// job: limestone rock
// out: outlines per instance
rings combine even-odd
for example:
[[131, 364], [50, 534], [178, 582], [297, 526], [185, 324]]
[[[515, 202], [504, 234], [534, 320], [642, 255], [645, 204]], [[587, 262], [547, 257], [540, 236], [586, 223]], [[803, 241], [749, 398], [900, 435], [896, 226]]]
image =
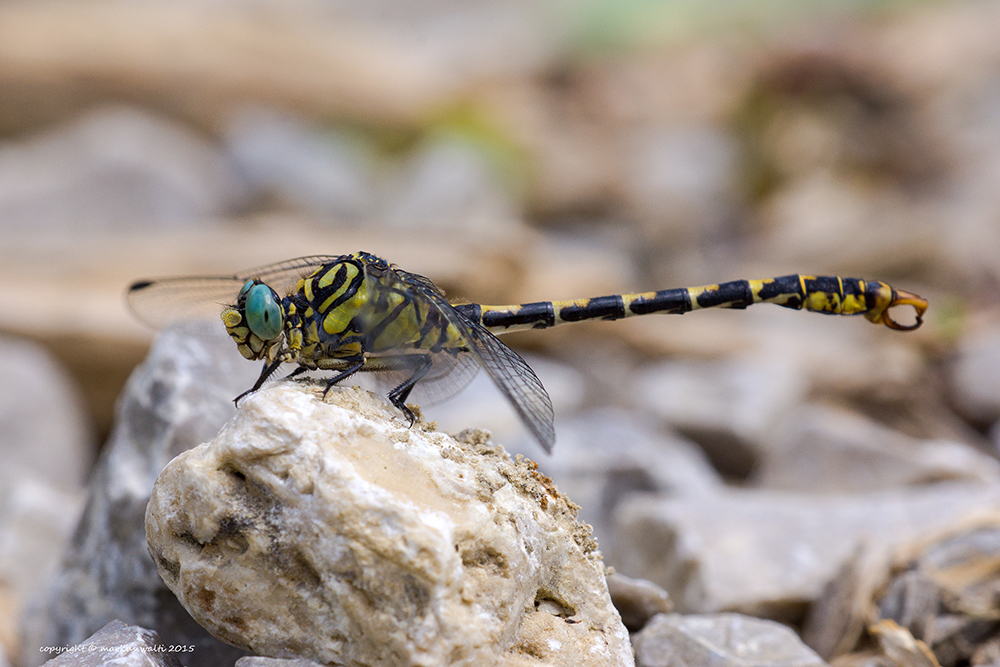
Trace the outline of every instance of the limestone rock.
[[906, 485], [918, 485], [945, 480], [992, 482], [1000, 480], [1000, 465], [997, 460], [961, 442], [935, 439], [921, 440], [883, 426], [869, 419], [842, 409], [805, 405], [783, 424], [769, 449], [761, 455], [761, 462], [752, 479], [760, 487], [817, 493], [856, 492], [876, 491]]
[[952, 397], [957, 408], [967, 417], [980, 423], [988, 424], [1000, 418], [1000, 328], [994, 327], [984, 329], [966, 337], [960, 343], [957, 356], [951, 369]]
[[[62, 553], [70, 539], [82, 506], [83, 493], [76, 489], [71, 492], [29, 475], [0, 484], [0, 646], [5, 646], [11, 655], [16, 655], [19, 642], [21, 615], [24, 605], [40, 593], [58, 567]], [[0, 667], [8, 667], [1, 658]]]
[[636, 376], [635, 402], [663, 419], [683, 434], [702, 446], [717, 469], [725, 475], [744, 479], [754, 467], [761, 441], [772, 426], [803, 399], [807, 385], [803, 371], [790, 360], [777, 355], [769, 357], [757, 355], [733, 359], [702, 361], [674, 360], [653, 365]]
[[997, 588], [996, 565], [1000, 557], [1000, 514], [994, 513], [976, 517], [958, 526], [950, 526], [943, 533], [909, 545], [895, 554], [894, 562], [885, 572], [885, 579], [874, 597], [878, 618], [891, 622], [888, 628], [903, 626], [924, 651], [929, 647], [940, 664], [947, 667], [964, 664], [984, 664], [973, 657], [995, 641], [1000, 624], [987, 610], [993, 607]]
[[90, 112], [73, 123], [19, 145], [0, 144], [0, 213], [8, 229], [56, 231], [66, 229], [131, 229], [139, 222], [155, 225], [206, 225], [206, 219], [235, 209], [243, 203], [244, 189], [235, 171], [220, 152], [185, 127], [149, 113], [129, 108], [110, 108]]
[[636, 667], [823, 667], [826, 663], [802, 642], [790, 628], [775, 622], [736, 614], [694, 615], [663, 614], [656, 617], [635, 637]]
[[9, 482], [23, 479], [26, 473], [41, 480], [48, 480], [65, 488], [76, 489], [81, 487], [92, 459], [92, 431], [85, 415], [82, 399], [65, 369], [41, 346], [28, 340], [4, 336], [0, 340], [0, 454], [3, 464], [0, 474], [0, 489]]
[[[168, 645], [153, 631], [135, 626], [130, 626], [118, 620], [113, 620], [82, 643], [65, 649], [60, 655], [44, 663], [45, 667], [182, 667], [175, 655], [190, 650], [192, 646]], [[66, 647], [40, 647], [62, 650]]]
[[618, 512], [619, 538], [614, 545], [616, 568], [627, 575], [646, 578], [665, 588], [680, 612], [736, 611], [787, 621], [799, 621], [808, 602], [814, 599], [861, 545], [888, 550], [926, 531], [935, 531], [976, 512], [1000, 504], [1000, 487], [942, 482], [931, 487], [862, 494], [818, 496], [791, 492], [732, 490], [695, 498], [644, 495], [623, 502]]
[[242, 653], [217, 641], [191, 619], [163, 583], [146, 549], [143, 519], [148, 498], [157, 474], [177, 454], [212, 437], [235, 411], [232, 398], [252, 383], [259, 370], [240, 356], [223, 330], [212, 322], [169, 329], [158, 336], [146, 362], [134, 372], [117, 406], [116, 424], [91, 480], [84, 510], [62, 562], [43, 598], [35, 602], [26, 617], [21, 664], [38, 665], [43, 659], [38, 646], [74, 646], [114, 619], [156, 630], [167, 643], [196, 645], [197, 650], [183, 658], [187, 667], [213, 666], [233, 662]]
[[739, 149], [734, 137], [708, 125], [680, 124], [657, 124], [647, 127], [637, 127], [625, 141], [623, 153], [626, 175], [622, 184], [632, 213], [640, 220], [651, 237], [669, 244], [692, 243], [699, 234], [722, 233], [735, 202]]
[[635, 493], [652, 491], [670, 494], [691, 496], [712, 493], [723, 485], [723, 481], [698, 446], [667, 429], [659, 428], [647, 416], [637, 412], [611, 408], [597, 408], [559, 422], [557, 429], [557, 445], [552, 453], [539, 462], [541, 469], [554, 480], [561, 490], [581, 505], [580, 517], [594, 528], [594, 533], [600, 542], [610, 544], [614, 535], [614, 512], [620, 502]]
[[246, 107], [237, 111], [226, 127], [226, 144], [233, 159], [260, 196], [269, 196], [281, 202], [326, 218], [353, 222], [374, 218], [373, 212], [378, 193], [373, 171], [374, 149], [318, 126], [311, 125], [298, 117], [265, 107]]
[[802, 639], [820, 655], [840, 666], [862, 666], [872, 654], [873, 639], [879, 643], [878, 658], [883, 665], [927, 665], [927, 651], [942, 665], [968, 664], [977, 665], [996, 664], [1000, 655], [1000, 641], [997, 637], [998, 621], [982, 611], [993, 603], [987, 601], [996, 589], [996, 564], [1000, 558], [1000, 517], [995, 510], [947, 526], [942, 532], [921, 536], [892, 552], [860, 550], [841, 570], [812, 605], [802, 627]]
[[237, 660], [235, 667], [324, 667], [319, 663], [304, 659], [290, 659], [270, 658], [258, 656], [247, 656]]
[[82, 507], [84, 478], [93, 457], [92, 427], [85, 414], [82, 397], [66, 370], [44, 347], [27, 339], [0, 336], [0, 497], [0, 642], [13, 657], [18, 651], [22, 607], [48, 582], [72, 533]]
[[576, 508], [526, 459], [511, 459], [479, 433], [467, 433], [460, 442], [419, 422], [412, 427], [382, 398], [357, 388], [335, 388], [321, 401], [322, 385], [284, 382], [267, 387], [246, 399], [237, 415], [214, 440], [178, 456], [159, 476], [147, 510], [147, 538], [161, 575], [195, 619], [221, 639], [271, 657], [302, 658], [348, 666], [378, 665], [632, 665], [627, 633], [609, 599], [602, 562], [588, 527], [575, 521]]
[[994, 509], [948, 525], [941, 531], [906, 542], [892, 553], [872, 554], [859, 553], [812, 606], [803, 628], [803, 639], [821, 655], [839, 664], [870, 653], [874, 639], [887, 665], [942, 666], [997, 664], [1000, 655], [999, 622], [990, 610], [995, 607], [997, 564], [1000, 560], [1000, 514]]
[[910, 631], [900, 626], [890, 619], [885, 619], [872, 625], [869, 629], [869, 633], [875, 637], [883, 654], [894, 664], [907, 667], [941, 667], [936, 658], [925, 642], [914, 638]]
[[417, 229], [425, 232], [451, 234], [474, 234], [478, 237], [498, 241], [519, 232], [524, 224], [519, 219], [513, 199], [501, 186], [490, 167], [488, 157], [476, 148], [472, 142], [441, 132], [439, 136], [427, 139], [415, 148], [414, 153], [403, 168], [403, 173], [395, 191], [385, 198], [390, 203], [380, 217], [393, 229]]
[[650, 619], [659, 614], [673, 612], [673, 606], [666, 591], [659, 586], [647, 580], [628, 577], [619, 573], [613, 573], [607, 577], [608, 588], [613, 602], [621, 617], [624, 624], [632, 633], [642, 629]]
[[[883, 549], [875, 550], [861, 547], [846, 561], [810, 606], [801, 626], [801, 635], [804, 642], [826, 660], [836, 658], [839, 666], [846, 654], [856, 646], [872, 619], [872, 608], [876, 590], [884, 585], [886, 572], [890, 566], [890, 554]], [[864, 660], [863, 656], [856, 655], [853, 659]]]

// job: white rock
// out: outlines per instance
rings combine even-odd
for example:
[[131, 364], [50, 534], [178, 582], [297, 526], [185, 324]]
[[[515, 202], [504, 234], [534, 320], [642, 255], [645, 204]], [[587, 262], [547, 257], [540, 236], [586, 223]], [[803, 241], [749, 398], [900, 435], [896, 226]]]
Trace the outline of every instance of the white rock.
[[372, 217], [379, 192], [373, 172], [374, 162], [373, 149], [361, 142], [308, 123], [293, 115], [262, 107], [247, 107], [237, 111], [226, 128], [226, 139], [230, 152], [252, 186], [284, 202], [318, 215], [339, 220], [355, 221]]
[[739, 151], [733, 136], [708, 125], [656, 124], [637, 128], [627, 140], [623, 156], [627, 177], [622, 181], [630, 209], [658, 239], [668, 239], [675, 243], [694, 243], [699, 236], [721, 233], [736, 198], [735, 188]]
[[[30, 475], [25, 475], [18, 479], [13, 479], [0, 489], [0, 600], [9, 595], [12, 601], [23, 602], [43, 588], [57, 567], [76, 524], [83, 501], [83, 493], [73, 489], [65, 489]], [[0, 638], [4, 634], [2, 630], [4, 623], [0, 620]]]
[[239, 208], [244, 190], [238, 176], [218, 151], [188, 128], [163, 117], [126, 107], [112, 107], [89, 112], [70, 124], [23, 142], [0, 142], [0, 214], [6, 229], [53, 230], [57, 229], [94, 230], [133, 229], [137, 223], [167, 225], [206, 224], [205, 219]]
[[[7, 641], [11, 654], [16, 651], [21, 612], [32, 598], [43, 589], [62, 557], [62, 552], [72, 533], [83, 500], [82, 483], [92, 456], [91, 429], [85, 415], [81, 399], [66, 372], [46, 350], [31, 341], [0, 336], [0, 499], [0, 645]], [[7, 663], [0, 654], [0, 667]]]
[[646, 414], [614, 408], [598, 408], [557, 423], [557, 443], [552, 453], [539, 462], [540, 469], [557, 483], [560, 489], [581, 505], [580, 517], [594, 528], [594, 535], [603, 543], [614, 535], [614, 512], [620, 502], [635, 493], [652, 491], [674, 495], [705, 495], [723, 487], [723, 481], [698, 446], [668, 430], [658, 428]]
[[177, 657], [194, 649], [193, 645], [168, 645], [156, 632], [140, 627], [126, 624], [119, 620], [113, 620], [79, 645], [68, 647], [39, 647], [44, 653], [46, 649], [59, 652], [58, 656], [44, 663], [46, 667], [182, 667]]
[[872, 420], [845, 410], [817, 405], [801, 407], [778, 428], [771, 446], [761, 453], [761, 462], [754, 475], [754, 482], [761, 487], [817, 493], [876, 491], [900, 486], [925, 484], [945, 480], [977, 481], [990, 483], [1000, 480], [1000, 465], [997, 460], [961, 442], [935, 439], [921, 440], [883, 426]]
[[662, 614], [657, 616], [635, 637], [636, 661], [639, 667], [822, 667], [827, 664], [802, 642], [789, 627], [775, 622], [736, 614], [692, 615]]
[[324, 667], [319, 663], [304, 659], [287, 659], [271, 658], [256, 656], [242, 657], [236, 661], [235, 667]]
[[638, 374], [635, 384], [635, 401], [667, 422], [682, 434], [699, 443], [721, 473], [744, 478], [755, 465], [757, 452], [770, 429], [803, 399], [808, 386], [802, 369], [793, 360], [775, 354], [770, 356], [752, 355], [722, 360], [673, 360], [654, 365]]
[[954, 402], [963, 415], [978, 422], [988, 423], [1000, 419], [1000, 330], [992, 328], [968, 336], [960, 343], [957, 357], [951, 370], [951, 382]]
[[162, 577], [195, 619], [220, 638], [269, 657], [301, 658], [346, 665], [632, 665], [627, 632], [610, 602], [600, 557], [587, 526], [575, 522], [575, 507], [524, 459], [512, 460], [476, 432], [459, 442], [420, 423], [408, 429], [405, 419], [382, 399], [357, 388], [335, 388], [323, 402], [317, 385], [278, 382], [247, 398], [237, 415], [214, 440], [178, 456], [161, 472], [147, 510], [147, 538]]
[[609, 591], [626, 627], [632, 632], [640, 630], [645, 626], [647, 622], [658, 614], [673, 612], [673, 605], [669, 598], [669, 594], [665, 590], [648, 580], [631, 578], [616, 572], [608, 576], [607, 580]]
[[498, 241], [520, 232], [523, 228], [511, 196], [503, 190], [496, 175], [491, 173], [488, 156], [457, 134], [440, 133], [417, 146], [394, 187], [386, 196], [387, 206], [382, 216], [390, 228], [413, 229], [450, 234], [474, 234], [478, 237]]
[[92, 429], [87, 420], [82, 400], [68, 373], [45, 348], [29, 340], [0, 336], [0, 455], [4, 463], [0, 470], [0, 489], [23, 479], [26, 474], [74, 490], [81, 488], [92, 457]]
[[627, 575], [645, 578], [665, 588], [680, 612], [711, 612], [729, 610], [794, 622], [804, 603], [815, 599], [840, 568], [862, 545], [884, 551], [925, 532], [939, 530], [1000, 501], [1000, 487], [966, 483], [942, 483], [922, 488], [905, 488], [861, 494], [815, 495], [804, 493], [734, 489], [699, 497], [669, 497], [647, 494], [624, 501], [616, 514], [619, 538], [613, 543], [614, 566]]

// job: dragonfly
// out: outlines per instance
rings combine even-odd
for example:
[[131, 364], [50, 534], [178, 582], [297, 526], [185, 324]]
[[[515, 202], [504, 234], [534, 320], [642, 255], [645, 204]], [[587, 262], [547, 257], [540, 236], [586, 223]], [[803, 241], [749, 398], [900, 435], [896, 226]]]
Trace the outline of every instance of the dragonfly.
[[[339, 256], [309, 256], [276, 263], [228, 276], [186, 277], [140, 280], [131, 285], [126, 296], [131, 309], [142, 321], [157, 327], [215, 312], [245, 359], [264, 362], [259, 378], [236, 402], [261, 388], [283, 364], [297, 364], [289, 377], [315, 370], [331, 372], [325, 391], [359, 372], [375, 372], [389, 388], [386, 398], [413, 424], [416, 416], [405, 403], [415, 388], [424, 403], [445, 400], [465, 387], [479, 369], [484, 369], [544, 450], [551, 453], [555, 439], [553, 404], [539, 379], [522, 357], [496, 337], [502, 333], [588, 320], [612, 320], [655, 313], [680, 314], [707, 308], [742, 309], [759, 302], [829, 314], [857, 315], [899, 331], [919, 328], [928, 305], [927, 300], [881, 281], [795, 274], [760, 280], [737, 280], [711, 285], [560, 301], [547, 301], [501, 306], [451, 302], [429, 278], [403, 270], [370, 253], [357, 252]], [[895, 321], [888, 311], [900, 306], [913, 307], [916, 316], [912, 324]]]

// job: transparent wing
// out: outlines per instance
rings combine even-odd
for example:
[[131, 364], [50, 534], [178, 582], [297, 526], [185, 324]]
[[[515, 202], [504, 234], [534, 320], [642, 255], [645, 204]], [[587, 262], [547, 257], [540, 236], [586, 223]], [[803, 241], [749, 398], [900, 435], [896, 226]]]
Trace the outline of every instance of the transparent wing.
[[289, 295], [300, 279], [325, 264], [338, 260], [338, 256], [309, 256], [259, 267], [228, 276], [188, 277], [168, 278], [138, 281], [132, 284], [127, 293], [128, 304], [135, 315], [146, 324], [158, 328], [180, 321], [196, 319], [213, 319], [225, 308], [234, 304], [239, 290], [247, 280], [257, 278], [267, 283], [281, 296]]
[[531, 431], [547, 453], [551, 452], [555, 440], [554, 423], [554, 413], [550, 399], [541, 382], [525, 361], [514, 351], [479, 324], [465, 317], [444, 298], [443, 293], [426, 278], [395, 269], [396, 274], [410, 290], [436, 306], [445, 320], [465, 335], [471, 355], [486, 371], [496, 385], [511, 403], [522, 420]]
[[527, 363], [513, 350], [480, 325], [467, 320], [472, 352], [497, 386], [510, 402], [546, 452], [551, 453], [555, 441], [554, 414], [550, 399], [541, 382]]
[[243, 283], [232, 277], [187, 277], [135, 282], [127, 291], [127, 300], [130, 308], [140, 321], [155, 328], [161, 328], [174, 322], [197, 319], [209, 319], [218, 316], [227, 305], [231, 305]]
[[[444, 352], [433, 355], [431, 368], [414, 388], [408, 400], [423, 405], [433, 405], [444, 401], [454, 396], [469, 384], [480, 368], [479, 360], [470, 353], [463, 352], [456, 355]], [[384, 370], [373, 373], [380, 390], [385, 393], [402, 383], [410, 376], [411, 371]]]

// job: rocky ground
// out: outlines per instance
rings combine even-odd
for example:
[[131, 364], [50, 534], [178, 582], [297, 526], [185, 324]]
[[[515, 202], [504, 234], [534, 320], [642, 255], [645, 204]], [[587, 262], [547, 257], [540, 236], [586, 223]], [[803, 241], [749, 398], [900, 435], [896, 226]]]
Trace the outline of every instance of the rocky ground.
[[[666, 665], [986, 665], [1000, 663], [1000, 311], [997, 256], [1000, 249], [1000, 55], [998, 2], [886, 3], [877, 12], [852, 5], [793, 3], [737, 12], [730, 5], [575, 2], [411, 3], [180, 4], [95, 0], [67, 4], [34, 0], [0, 8], [0, 667], [100, 664], [237, 665], [372, 664], [459, 664], [487, 644], [520, 650], [510, 664], [580, 664], [578, 649], [603, 627], [609, 664]], [[217, 323], [183, 325], [154, 336], [127, 312], [122, 292], [137, 277], [225, 273], [298, 256], [367, 250], [432, 279], [451, 295], [486, 303], [515, 303], [657, 289], [800, 272], [878, 278], [931, 300], [924, 327], [901, 334], [856, 318], [825, 317], [768, 307], [575, 325], [504, 337], [527, 358], [553, 397], [558, 442], [545, 457], [485, 376], [449, 402], [421, 409], [445, 434], [484, 428], [493, 438], [417, 444], [515, 466], [495, 446], [528, 457], [580, 514], [551, 524], [537, 494], [504, 479], [504, 516], [529, 515], [503, 545], [543, 533], [556, 540], [543, 550], [577, 563], [593, 582], [539, 595], [551, 561], [525, 561], [527, 587], [480, 619], [466, 620], [443, 592], [471, 571], [497, 569], [499, 545], [422, 570], [426, 586], [406, 589], [403, 576], [381, 575], [363, 603], [434, 590], [438, 626], [426, 626], [418, 658], [390, 631], [358, 621], [364, 606], [316, 584], [299, 599], [296, 653], [232, 634], [231, 626], [186, 610], [197, 605], [148, 553], [145, 513], [155, 480], [174, 458], [190, 461], [237, 414], [231, 399], [251, 385], [260, 369], [242, 359]], [[336, 559], [308, 561], [322, 576], [346, 563], [337, 522], [317, 509], [330, 534], [285, 536]], [[243, 611], [264, 624], [290, 592], [280, 586]], [[578, 522], [591, 526], [603, 560], [569, 549]], [[282, 558], [255, 567], [274, 574], [257, 583], [279, 586], [301, 562]], [[346, 623], [326, 636], [309, 624], [325, 617]], [[261, 478], [275, 475], [271, 459], [246, 462]], [[399, 491], [401, 472], [367, 496]], [[627, 628], [634, 658], [611, 638]], [[430, 521], [395, 513], [392, 526]], [[340, 478], [319, 476], [310, 484], [333, 488]], [[477, 533], [455, 517], [454, 535]], [[321, 447], [326, 475], [335, 450]], [[469, 479], [490, 477], [470, 462]], [[221, 643], [203, 625], [244, 649]]]

